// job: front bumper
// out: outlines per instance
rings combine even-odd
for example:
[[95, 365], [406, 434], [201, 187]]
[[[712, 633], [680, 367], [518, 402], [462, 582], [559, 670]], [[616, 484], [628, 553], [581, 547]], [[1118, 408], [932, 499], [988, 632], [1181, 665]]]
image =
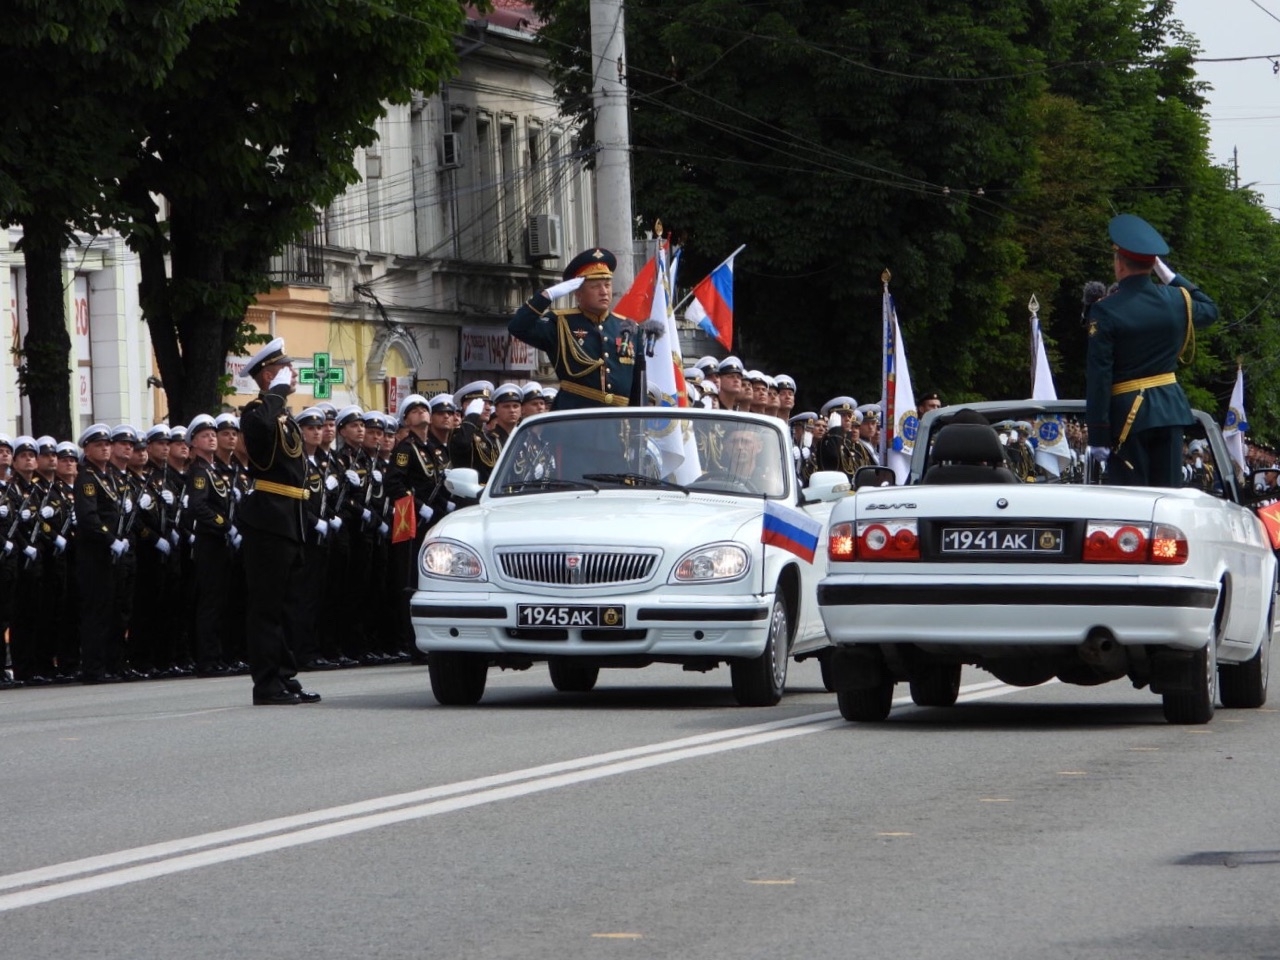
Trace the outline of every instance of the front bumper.
[[1052, 578], [1051, 570], [1033, 578], [1012, 575], [950, 580], [941, 575], [845, 574], [829, 576], [818, 586], [818, 604], [830, 638], [835, 644], [900, 643], [969, 646], [1049, 646], [1080, 643], [1097, 628], [1109, 631], [1121, 645], [1158, 645], [1191, 650], [1202, 648], [1211, 635], [1219, 584], [1180, 578], [1148, 576], [1127, 577], [1079, 576]]
[[[698, 595], [656, 596], [652, 594], [561, 598], [506, 592], [467, 592], [417, 591], [412, 597], [410, 611], [417, 647], [425, 653], [433, 650], [523, 655], [537, 658], [550, 656], [639, 657], [682, 659], [755, 657], [763, 654], [769, 627], [772, 598], [759, 595]], [[625, 611], [623, 628], [521, 627], [517, 621], [517, 605], [552, 603], [615, 607]]]

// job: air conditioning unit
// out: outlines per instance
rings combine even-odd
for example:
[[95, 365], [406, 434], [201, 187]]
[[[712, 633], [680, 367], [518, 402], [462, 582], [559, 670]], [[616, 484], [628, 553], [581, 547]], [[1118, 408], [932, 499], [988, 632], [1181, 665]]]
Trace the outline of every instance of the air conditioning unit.
[[462, 155], [460, 137], [459, 133], [449, 132], [441, 135], [440, 161], [441, 167], [447, 169], [462, 167]]
[[528, 217], [528, 244], [529, 260], [534, 261], [561, 258], [563, 250], [561, 220], [557, 214], [536, 214]]

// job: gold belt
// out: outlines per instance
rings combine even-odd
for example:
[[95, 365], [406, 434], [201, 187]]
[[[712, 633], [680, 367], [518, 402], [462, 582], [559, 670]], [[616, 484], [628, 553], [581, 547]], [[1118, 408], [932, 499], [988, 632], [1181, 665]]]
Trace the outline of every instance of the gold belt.
[[304, 488], [292, 486], [264, 479], [257, 479], [254, 483], [254, 490], [273, 494], [299, 500], [304, 500], [310, 498], [310, 491]]
[[561, 380], [559, 389], [607, 405], [629, 406], [629, 398], [614, 394], [604, 392], [569, 381]]
[[1116, 396], [1149, 388], [1177, 384], [1176, 373], [1170, 372], [1151, 376], [1129, 380], [1114, 384], [1111, 389], [1111, 395]]

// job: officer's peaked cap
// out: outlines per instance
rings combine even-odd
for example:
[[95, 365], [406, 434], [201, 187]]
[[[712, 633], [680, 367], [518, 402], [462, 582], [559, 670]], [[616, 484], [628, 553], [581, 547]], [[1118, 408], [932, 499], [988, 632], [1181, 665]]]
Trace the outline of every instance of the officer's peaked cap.
[[1153, 262], [1156, 257], [1164, 256], [1169, 253], [1169, 247], [1158, 231], [1142, 218], [1132, 214], [1122, 214], [1113, 218], [1109, 224], [1109, 236], [1116, 248], [1128, 258], [1141, 262]]
[[283, 337], [276, 337], [251, 357], [242, 370], [242, 375], [246, 377], [252, 377], [265, 365], [283, 360], [289, 362], [285, 352], [285, 342]]
[[611, 252], [600, 247], [596, 247], [579, 254], [571, 260], [565, 268], [562, 275], [563, 281], [581, 277], [585, 279], [600, 278], [611, 278], [617, 266], [616, 256]]

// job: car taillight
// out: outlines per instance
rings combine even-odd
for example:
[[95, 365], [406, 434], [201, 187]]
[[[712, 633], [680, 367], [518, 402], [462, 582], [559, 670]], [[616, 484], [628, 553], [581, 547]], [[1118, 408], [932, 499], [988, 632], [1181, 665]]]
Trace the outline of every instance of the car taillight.
[[921, 556], [916, 520], [906, 520], [864, 521], [858, 523], [856, 543], [856, 559], [863, 561], [885, 561], [918, 560]]
[[829, 534], [828, 559], [833, 562], [847, 562], [856, 559], [855, 543], [852, 523], [845, 522], [832, 525]]
[[1082, 560], [1087, 563], [1142, 563], [1179, 564], [1187, 561], [1188, 549], [1185, 534], [1176, 527], [1166, 524], [1144, 524], [1090, 521], [1086, 526]]

